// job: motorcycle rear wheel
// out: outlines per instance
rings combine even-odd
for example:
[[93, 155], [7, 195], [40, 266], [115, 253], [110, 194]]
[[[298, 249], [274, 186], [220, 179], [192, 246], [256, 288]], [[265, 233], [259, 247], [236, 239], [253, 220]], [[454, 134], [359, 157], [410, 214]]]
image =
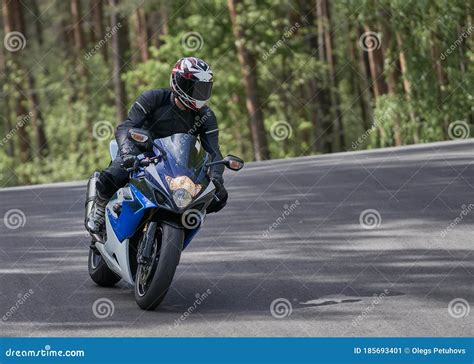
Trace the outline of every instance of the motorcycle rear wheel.
[[135, 299], [139, 307], [145, 310], [154, 310], [163, 300], [171, 284], [180, 259], [184, 238], [184, 230], [165, 224], [161, 224], [157, 227], [151, 260], [146, 266], [141, 263], [138, 267], [135, 282]]

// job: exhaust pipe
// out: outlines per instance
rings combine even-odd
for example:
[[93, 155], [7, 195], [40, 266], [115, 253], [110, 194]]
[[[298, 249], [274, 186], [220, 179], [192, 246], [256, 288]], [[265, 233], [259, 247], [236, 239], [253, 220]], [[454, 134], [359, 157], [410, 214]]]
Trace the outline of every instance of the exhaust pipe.
[[85, 217], [84, 222], [86, 225], [87, 219], [92, 209], [93, 205], [96, 195], [96, 184], [100, 173], [96, 171], [96, 172], [93, 173], [89, 179], [87, 186], [87, 192], [85, 206]]
[[[87, 219], [92, 209], [96, 195], [96, 184], [98, 179], [100, 175], [101, 174], [97, 171], [93, 173], [89, 179], [87, 186], [87, 192], [85, 204], [85, 216], [84, 223], [87, 230]], [[102, 242], [102, 237], [101, 237], [97, 234], [89, 232], [95, 241], [100, 242]]]

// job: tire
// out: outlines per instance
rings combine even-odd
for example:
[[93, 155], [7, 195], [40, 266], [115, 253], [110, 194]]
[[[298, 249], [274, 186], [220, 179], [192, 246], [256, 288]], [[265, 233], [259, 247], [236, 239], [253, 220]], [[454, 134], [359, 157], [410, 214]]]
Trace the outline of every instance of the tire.
[[97, 284], [102, 287], [112, 287], [122, 279], [110, 269], [109, 269], [104, 260], [100, 254], [96, 249], [91, 248], [89, 252], [88, 265], [89, 274], [93, 281]]
[[[151, 265], [152, 267], [149, 279], [150, 283], [145, 288], [140, 283], [140, 275], [143, 265], [138, 267], [135, 283], [135, 299], [139, 307], [145, 310], [154, 310], [163, 300], [170, 286], [180, 259], [184, 238], [184, 230], [165, 224], [157, 225], [157, 233], [155, 239], [155, 245], [159, 254], [156, 254]], [[161, 244], [161, 250], [159, 247]]]

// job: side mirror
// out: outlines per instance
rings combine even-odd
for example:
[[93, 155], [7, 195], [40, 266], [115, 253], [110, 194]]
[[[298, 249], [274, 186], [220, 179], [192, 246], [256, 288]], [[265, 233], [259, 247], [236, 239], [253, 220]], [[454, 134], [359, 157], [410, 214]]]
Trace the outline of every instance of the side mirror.
[[142, 129], [134, 128], [133, 128], [128, 131], [128, 139], [132, 141], [140, 146], [145, 148], [148, 149], [150, 148], [152, 144], [152, 140], [151, 136], [148, 131]]
[[235, 171], [238, 171], [244, 167], [244, 161], [241, 159], [235, 156], [229, 154], [223, 158], [224, 165], [228, 168]]
[[235, 171], [238, 171], [243, 168], [244, 164], [243, 160], [235, 156], [229, 154], [229, 155], [226, 156], [221, 160], [216, 161], [207, 163], [206, 166], [209, 167], [214, 165], [218, 165], [223, 164], [228, 168]]

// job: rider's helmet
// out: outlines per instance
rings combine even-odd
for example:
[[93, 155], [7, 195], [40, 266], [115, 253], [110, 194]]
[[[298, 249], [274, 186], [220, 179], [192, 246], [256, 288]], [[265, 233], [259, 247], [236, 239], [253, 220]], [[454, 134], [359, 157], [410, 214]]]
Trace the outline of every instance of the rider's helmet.
[[170, 80], [170, 86], [176, 98], [188, 108], [196, 111], [205, 106], [210, 97], [213, 83], [213, 73], [209, 65], [201, 59], [194, 57], [185, 57], [177, 61], [173, 68]]

